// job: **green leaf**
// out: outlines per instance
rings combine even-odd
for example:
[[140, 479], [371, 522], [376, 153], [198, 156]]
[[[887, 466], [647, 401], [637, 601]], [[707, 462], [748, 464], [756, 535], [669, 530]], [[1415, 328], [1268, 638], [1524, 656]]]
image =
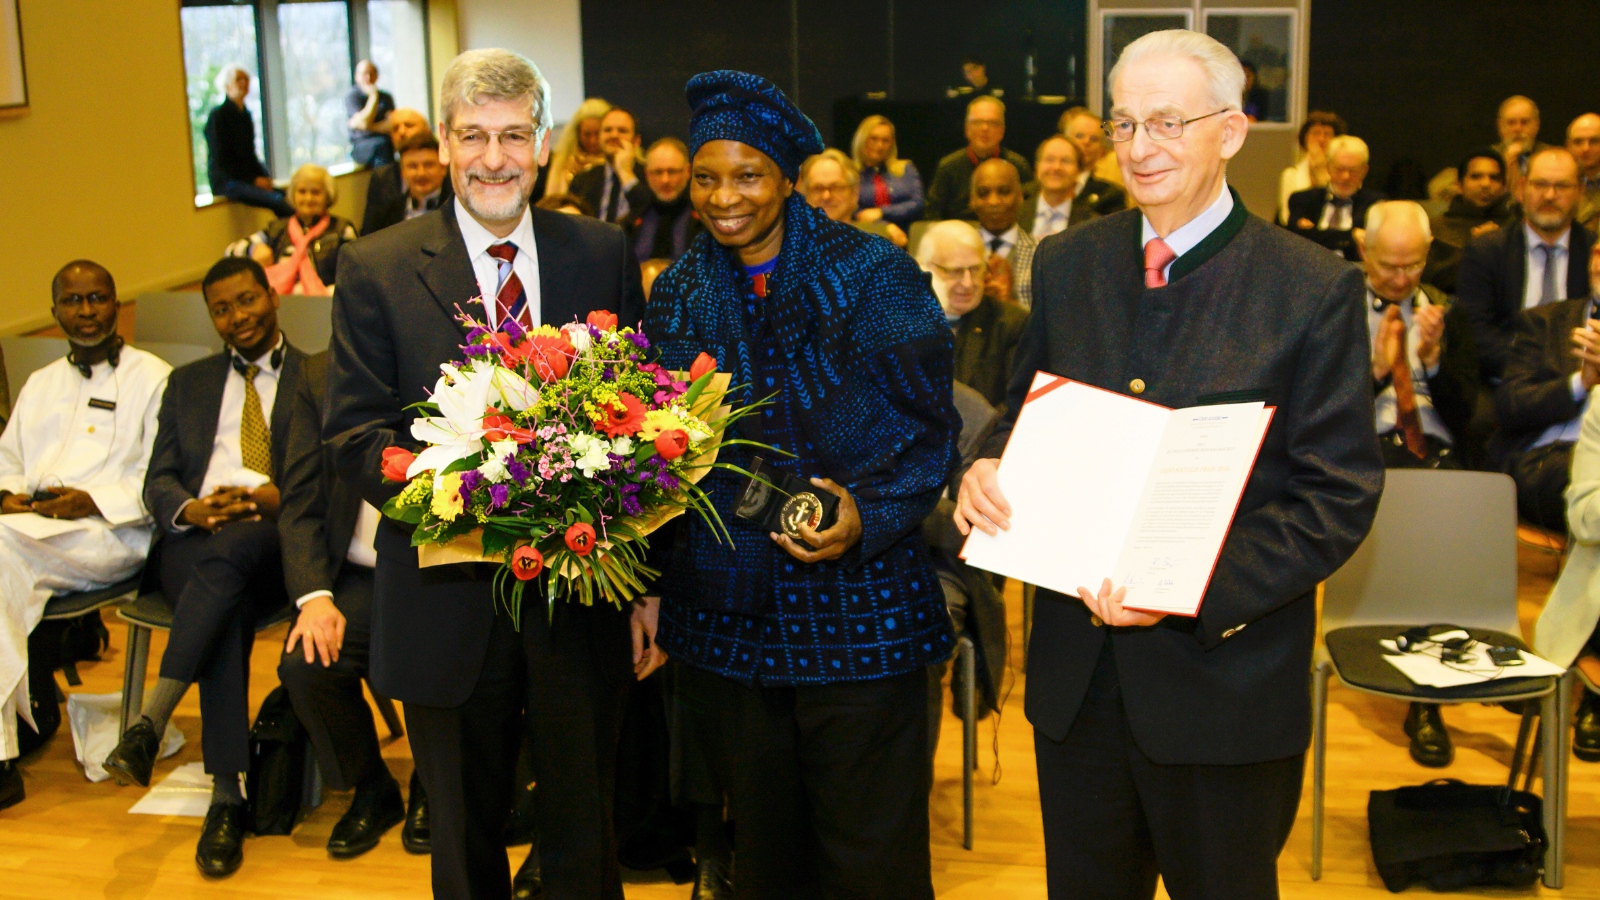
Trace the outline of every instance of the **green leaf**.
[[441, 475], [464, 471], [476, 468], [482, 464], [482, 453], [473, 456], [455, 460], [438, 473]]

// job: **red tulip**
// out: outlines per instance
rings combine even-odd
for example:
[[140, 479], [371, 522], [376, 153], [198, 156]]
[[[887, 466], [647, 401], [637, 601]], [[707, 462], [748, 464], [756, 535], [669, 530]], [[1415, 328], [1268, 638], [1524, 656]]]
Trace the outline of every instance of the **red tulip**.
[[513, 552], [511, 560], [511, 567], [514, 575], [520, 580], [529, 580], [538, 576], [544, 568], [544, 559], [542, 553], [532, 545], [523, 545]]
[[689, 380], [692, 382], [709, 373], [716, 372], [718, 363], [716, 359], [705, 352], [701, 352], [693, 362], [689, 370]]
[[519, 444], [530, 443], [533, 439], [533, 433], [531, 429], [522, 429], [515, 427], [514, 421], [505, 415], [495, 412], [484, 417], [482, 424], [485, 431], [484, 437], [491, 442], [498, 442], [510, 439]]
[[534, 335], [521, 347], [527, 347], [527, 356], [540, 380], [546, 383], [564, 378], [568, 372], [571, 362], [577, 355], [577, 350], [564, 336]]
[[570, 550], [580, 556], [587, 556], [594, 549], [596, 541], [595, 531], [591, 525], [580, 522], [568, 527], [565, 536], [565, 543]]
[[589, 313], [586, 320], [587, 324], [604, 331], [615, 330], [618, 325], [618, 316], [614, 313], [603, 310], [596, 310]]
[[657, 453], [664, 459], [670, 461], [682, 456], [687, 451], [689, 440], [687, 434], [681, 429], [671, 429], [660, 433], [654, 443]]
[[407, 482], [406, 473], [416, 456], [410, 451], [398, 446], [391, 446], [384, 450], [382, 456], [381, 472], [386, 479], [395, 482]]

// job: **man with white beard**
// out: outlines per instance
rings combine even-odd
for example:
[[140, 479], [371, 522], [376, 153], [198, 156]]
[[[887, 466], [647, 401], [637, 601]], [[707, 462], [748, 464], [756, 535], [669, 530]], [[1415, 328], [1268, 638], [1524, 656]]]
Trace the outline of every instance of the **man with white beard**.
[[[54, 692], [31, 697], [26, 641], [52, 594], [101, 588], [134, 575], [146, 558], [154, 528], [142, 498], [142, 486], [156, 431], [156, 419], [170, 366], [149, 353], [125, 345], [115, 330], [120, 307], [112, 274], [95, 262], [79, 260], [66, 264], [52, 280], [53, 315], [72, 345], [68, 355], [34, 372], [23, 387], [0, 443], [0, 512], [8, 516], [0, 529], [0, 809], [24, 799], [23, 781], [14, 761], [19, 755], [18, 715], [37, 727], [32, 710], [55, 705]], [[34, 681], [48, 686], [48, 673]]]

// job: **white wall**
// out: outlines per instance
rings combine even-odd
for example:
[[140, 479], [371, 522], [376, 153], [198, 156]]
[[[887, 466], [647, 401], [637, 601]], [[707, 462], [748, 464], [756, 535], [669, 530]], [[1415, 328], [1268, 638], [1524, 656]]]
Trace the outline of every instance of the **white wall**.
[[461, 50], [501, 47], [523, 54], [535, 62], [551, 86], [553, 113], [556, 123], [564, 122], [584, 99], [583, 67], [579, 0], [523, 0], [513, 3], [502, 0], [455, 0]]

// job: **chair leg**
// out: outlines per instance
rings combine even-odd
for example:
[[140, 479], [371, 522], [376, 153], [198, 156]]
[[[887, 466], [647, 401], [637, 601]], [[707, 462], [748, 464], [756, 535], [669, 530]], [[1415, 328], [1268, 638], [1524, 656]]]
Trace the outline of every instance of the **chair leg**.
[[963, 635], [959, 644], [964, 685], [962, 700], [963, 734], [963, 777], [964, 831], [963, 846], [970, 851], [973, 846], [974, 792], [974, 773], [977, 763], [977, 740], [976, 691], [976, 656], [975, 647], [970, 637]]
[[127, 730], [138, 718], [142, 711], [144, 685], [146, 676], [150, 635], [150, 629], [136, 624], [129, 623], [127, 647], [125, 651], [125, 670], [122, 697], [119, 735]]
[[400, 716], [392, 699], [374, 692], [371, 696], [392, 738], [397, 739], [405, 736], [405, 730]]
[[1511, 763], [1507, 784], [1508, 789], [1515, 790], [1518, 776], [1521, 772], [1524, 759], [1532, 759], [1528, 756], [1529, 742], [1533, 735], [1538, 716], [1536, 709], [1530, 704], [1526, 704], [1520, 720], [1518, 734]]
[[1544, 724], [1550, 720], [1541, 714], [1538, 733], [1534, 737], [1528, 759], [1527, 767], [1524, 773], [1522, 791], [1531, 793], [1535, 776], [1540, 769], [1534, 765], [1534, 761], [1541, 759], [1546, 745], [1544, 730]]
[[320, 806], [323, 798], [324, 782], [314, 752], [308, 743], [306, 747], [302, 790], [301, 805], [303, 813]]
[[1321, 879], [1324, 830], [1324, 800], [1326, 765], [1326, 713], [1328, 685], [1332, 667], [1328, 661], [1322, 660], [1316, 664], [1313, 674], [1313, 780], [1312, 815], [1312, 847], [1311, 878], [1316, 881]]
[[1552, 889], [1560, 889], [1563, 885], [1564, 829], [1566, 820], [1568, 759], [1566, 741], [1573, 673], [1569, 671], [1557, 681], [1557, 690], [1542, 699], [1543, 718], [1541, 734], [1544, 746], [1544, 790], [1542, 810], [1548, 844], [1544, 864], [1543, 884]]
[[1031, 639], [1031, 628], [1034, 608], [1036, 589], [1034, 585], [1024, 583], [1021, 590], [1023, 603], [1022, 618], [1022, 639], [1023, 643], [1021, 672], [1027, 673], [1028, 652]]

